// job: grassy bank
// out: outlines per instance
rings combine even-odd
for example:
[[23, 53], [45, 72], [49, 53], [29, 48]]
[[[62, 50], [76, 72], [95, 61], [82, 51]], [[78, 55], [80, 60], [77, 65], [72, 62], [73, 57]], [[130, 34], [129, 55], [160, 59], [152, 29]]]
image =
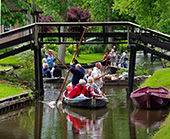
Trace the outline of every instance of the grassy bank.
[[20, 94], [27, 91], [27, 90], [23, 88], [20, 86], [12, 84], [7, 81], [3, 80], [1, 80], [0, 83], [0, 99], [11, 96], [15, 95]]
[[[149, 77], [147, 80], [146, 79], [144, 83], [140, 85], [140, 87], [149, 86], [154, 88], [155, 86], [155, 88], [161, 86], [168, 88], [170, 91], [170, 68], [167, 68], [163, 69], [159, 69], [154, 72], [153, 76]], [[153, 139], [169, 139], [170, 137], [170, 114], [166, 119], [166, 121], [160, 126], [160, 130], [151, 138]]]
[[167, 68], [163, 69], [159, 69], [154, 72], [153, 76], [149, 77], [145, 82], [140, 85], [140, 87], [149, 86], [155, 88], [162, 86], [168, 88], [170, 91], [170, 68]]

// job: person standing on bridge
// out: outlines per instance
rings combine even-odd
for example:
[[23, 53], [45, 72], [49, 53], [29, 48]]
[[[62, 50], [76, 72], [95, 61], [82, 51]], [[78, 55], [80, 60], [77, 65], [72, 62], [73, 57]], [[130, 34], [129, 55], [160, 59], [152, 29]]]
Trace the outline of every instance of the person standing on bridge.
[[53, 54], [53, 52], [50, 48], [49, 53], [50, 54], [46, 54], [45, 50], [46, 48], [45, 46], [43, 49], [43, 54], [46, 59], [46, 63], [48, 63], [50, 71], [52, 69], [55, 61], [56, 61], [56, 58]]

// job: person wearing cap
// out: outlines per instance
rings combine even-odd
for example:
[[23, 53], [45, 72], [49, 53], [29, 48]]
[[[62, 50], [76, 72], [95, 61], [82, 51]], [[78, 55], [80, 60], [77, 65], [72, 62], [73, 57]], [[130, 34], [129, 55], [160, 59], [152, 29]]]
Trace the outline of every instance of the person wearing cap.
[[50, 54], [46, 54], [45, 49], [47, 48], [43, 48], [43, 54], [46, 59], [46, 63], [50, 64], [49, 65], [50, 71], [52, 69], [55, 61], [56, 61], [56, 57], [54, 57], [53, 52], [50, 48], [49, 53]]
[[87, 94], [86, 85], [85, 87], [86, 81], [84, 79], [80, 79], [77, 85], [72, 89], [68, 95], [69, 98], [74, 98], [80, 96], [81, 96], [85, 97]]
[[75, 64], [76, 64], [74, 69], [74, 67], [72, 61], [70, 64], [70, 70], [73, 75], [72, 80], [73, 89], [77, 84], [78, 84], [79, 80], [84, 78], [85, 73], [85, 69], [81, 66], [81, 63], [80, 65], [76, 59], [75, 60]]

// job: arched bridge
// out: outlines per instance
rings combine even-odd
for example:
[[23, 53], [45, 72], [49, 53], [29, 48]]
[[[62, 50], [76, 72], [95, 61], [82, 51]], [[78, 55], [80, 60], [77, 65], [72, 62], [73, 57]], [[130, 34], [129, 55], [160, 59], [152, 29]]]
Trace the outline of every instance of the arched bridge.
[[[41, 95], [43, 94], [43, 85], [42, 72], [41, 49], [44, 44], [78, 44], [80, 41], [69, 41], [65, 38], [80, 38], [83, 32], [83, 27], [87, 27], [88, 29], [84, 35], [83, 39], [82, 44], [119, 44], [123, 43], [128, 45], [130, 49], [130, 54], [129, 77], [129, 82], [128, 80], [129, 91], [132, 92], [133, 86], [134, 72], [135, 66], [136, 52], [139, 50], [143, 50], [154, 55], [156, 55], [169, 61], [170, 61], [170, 56], [169, 56], [162, 52], [170, 51], [170, 36], [154, 30], [149, 29], [145, 29], [138, 25], [131, 22], [60, 22], [56, 23], [52, 22], [50, 23], [35, 23], [0, 34], [0, 50], [5, 48], [12, 47], [18, 45], [21, 47], [18, 47], [13, 50], [0, 55], [0, 59], [25, 51], [29, 49], [34, 50], [35, 68], [35, 87], [38, 93]], [[49, 32], [42, 32], [42, 29], [50, 26], [55, 28], [55, 31]], [[44, 41], [44, 37], [55, 37], [59, 41]], [[71, 28], [78, 28], [77, 32], [69, 32], [68, 29]], [[98, 38], [94, 41], [89, 41], [88, 39], [93, 37]], [[95, 28], [99, 28], [97, 29], [101, 31], [95, 31]]]

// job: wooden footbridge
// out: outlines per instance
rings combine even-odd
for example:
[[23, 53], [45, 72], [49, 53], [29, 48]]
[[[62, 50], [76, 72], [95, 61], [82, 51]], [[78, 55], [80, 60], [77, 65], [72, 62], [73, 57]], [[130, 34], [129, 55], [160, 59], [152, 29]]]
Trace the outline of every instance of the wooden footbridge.
[[[141, 28], [139, 25], [129, 22], [91, 22], [93, 23], [87, 22], [60, 22], [56, 23], [52, 22], [53, 23], [36, 23], [32, 24], [0, 34], [0, 50], [5, 48], [12, 47], [16, 48], [13, 50], [0, 55], [0, 59], [13, 55], [17, 54], [30, 49], [34, 51], [35, 69], [35, 87], [39, 95], [43, 95], [43, 89], [42, 66], [41, 49], [44, 44], [78, 44], [80, 41], [69, 41], [65, 38], [80, 38], [83, 32], [83, 27], [87, 27], [88, 29], [84, 35], [82, 43], [83, 44], [127, 44], [130, 50], [129, 78], [128, 83], [130, 93], [133, 89], [134, 69], [135, 69], [136, 51], [142, 50], [148, 53], [152, 53], [152, 54], [170, 61], [170, 57], [164, 52], [170, 51], [170, 36], [154, 30]], [[41, 32], [41, 28], [49, 26], [55, 28], [55, 31], [49, 32]], [[79, 32], [68, 32], [68, 28], [75, 27], [79, 28]], [[44, 41], [46, 37], [53, 37], [58, 38], [58, 41]], [[97, 40], [93, 41], [87, 41], [88, 39], [93, 37], [98, 38]], [[13, 38], [16, 34], [25, 34], [21, 36]], [[100, 32], [95, 32], [94, 29], [97, 28], [101, 30]], [[111, 32], [109, 29], [107, 28], [111, 28]], [[14, 47], [20, 45], [20, 47]]]

